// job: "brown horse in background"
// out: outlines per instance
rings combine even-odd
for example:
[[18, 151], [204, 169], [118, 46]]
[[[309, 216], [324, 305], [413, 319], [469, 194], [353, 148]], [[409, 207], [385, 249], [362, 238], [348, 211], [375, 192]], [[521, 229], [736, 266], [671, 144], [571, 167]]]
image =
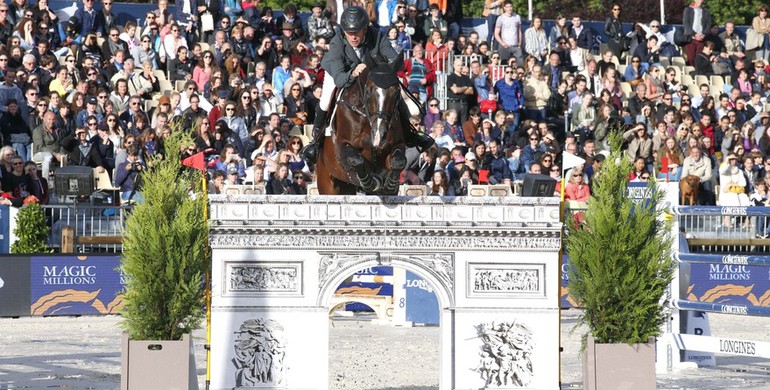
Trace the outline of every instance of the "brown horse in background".
[[408, 118], [401, 118], [398, 110], [401, 89], [391, 63], [374, 64], [368, 59], [367, 68], [352, 85], [343, 91], [337, 104], [335, 117], [331, 119], [334, 124], [334, 131], [321, 142], [316, 170], [319, 193], [323, 195], [333, 195], [356, 194], [359, 190], [371, 195], [396, 195], [400, 184], [400, 175], [406, 164], [403, 128]]

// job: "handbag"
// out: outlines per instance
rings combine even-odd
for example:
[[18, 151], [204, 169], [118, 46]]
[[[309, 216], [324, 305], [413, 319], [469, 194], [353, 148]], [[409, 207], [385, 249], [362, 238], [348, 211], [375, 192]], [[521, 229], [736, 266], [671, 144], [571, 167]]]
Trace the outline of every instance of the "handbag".
[[213, 16], [210, 12], [206, 12], [201, 15], [201, 23], [202, 29], [200, 29], [204, 32], [213, 31], [214, 29], [214, 23]]
[[753, 28], [748, 28], [746, 31], [745, 50], [751, 50], [756, 49], [762, 46], [763, 40], [762, 35], [757, 33]]

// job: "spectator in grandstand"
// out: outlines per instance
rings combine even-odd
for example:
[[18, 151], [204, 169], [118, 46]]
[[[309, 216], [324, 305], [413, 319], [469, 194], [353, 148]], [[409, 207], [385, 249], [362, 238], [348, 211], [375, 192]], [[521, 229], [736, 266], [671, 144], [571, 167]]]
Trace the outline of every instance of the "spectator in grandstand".
[[46, 112], [43, 116], [43, 123], [35, 128], [32, 133], [33, 145], [33, 160], [42, 161], [43, 173], [43, 177], [47, 179], [50, 172], [51, 162], [54, 160], [61, 161], [67, 157], [62, 152], [59, 142], [58, 133], [54, 127], [55, 121], [55, 114], [52, 112]]
[[430, 5], [429, 10], [429, 15], [426, 17], [422, 27], [425, 35], [432, 38], [433, 31], [438, 31], [440, 35], [442, 40], [446, 40], [448, 33], [448, 26], [446, 21], [442, 17], [438, 5], [434, 3]]
[[290, 171], [286, 163], [280, 163], [277, 167], [268, 184], [271, 189], [270, 193], [277, 195], [296, 195], [296, 189], [289, 177]]
[[688, 65], [695, 66], [695, 58], [702, 50], [705, 44], [706, 36], [711, 29], [712, 24], [712, 19], [709, 11], [702, 6], [704, 0], [695, 0], [683, 11], [683, 33], [678, 44], [683, 45], [688, 61]]
[[521, 26], [521, 17], [513, 11], [513, 3], [509, 0], [503, 1], [503, 12], [497, 19], [494, 31], [496, 41], [500, 48], [499, 52], [503, 61], [507, 62], [510, 57], [516, 58], [519, 63], [523, 61], [522, 52], [523, 36]]
[[436, 121], [432, 123], [430, 136], [435, 140], [436, 145], [440, 148], [445, 148], [450, 149], [454, 148], [454, 141], [450, 135], [445, 134], [446, 129], [445, 127], [445, 123], [441, 121]]
[[623, 134], [624, 139], [629, 143], [626, 153], [629, 159], [635, 159], [638, 157], [643, 157], [648, 164], [652, 164], [652, 150], [653, 144], [651, 138], [650, 140], [645, 124], [638, 123]]
[[[115, 83], [115, 88], [109, 96], [111, 102], [114, 106], [117, 113], [120, 113], [127, 109], [130, 97], [128, 90], [128, 82], [124, 79], [120, 79]], [[106, 100], [104, 103], [107, 104]]]
[[421, 44], [416, 44], [412, 52], [412, 56], [405, 60], [404, 68], [402, 72], [407, 88], [410, 93], [418, 93], [420, 101], [425, 102], [432, 98], [433, 90], [432, 86], [436, 80], [436, 73], [433, 63], [424, 59], [425, 51]]
[[484, 9], [481, 15], [486, 19], [487, 35], [486, 44], [491, 45], [494, 39], [493, 31], [494, 31], [497, 19], [502, 12], [502, 8], [503, 0], [484, 0]]
[[[658, 173], [657, 177], [661, 179], [668, 179], [674, 181], [680, 181], [681, 175], [682, 165], [684, 161], [684, 156], [678, 144], [674, 138], [669, 138], [665, 140], [665, 144], [657, 151], [655, 169]], [[668, 173], [662, 173], [663, 167], [663, 161], [664, 157], [667, 161]]]
[[591, 191], [589, 186], [584, 182], [584, 173], [578, 169], [573, 169], [571, 172], [570, 179], [565, 188], [565, 200], [569, 200], [579, 202], [585, 202], [589, 200], [591, 196]]
[[[733, 153], [729, 153], [719, 170], [719, 177], [720, 189], [719, 204], [722, 206], [750, 206], [749, 198], [746, 193], [746, 187], [747, 185], [746, 178], [738, 165], [738, 157]], [[730, 216], [723, 216], [723, 227], [732, 229], [733, 225]], [[744, 220], [744, 228], [748, 228], [749, 219]]]
[[623, 77], [625, 81], [629, 83], [633, 87], [634, 87], [643, 82], [643, 75], [647, 72], [647, 68], [643, 65], [639, 56], [634, 55], [631, 60], [631, 65], [627, 67]]
[[550, 49], [548, 44], [547, 35], [542, 25], [542, 19], [536, 15], [532, 21], [532, 25], [525, 32], [525, 51], [536, 59], [538, 63], [543, 64]]
[[12, 98], [6, 101], [6, 110], [0, 118], [0, 130], [5, 145], [12, 146], [16, 153], [25, 161], [30, 159], [32, 155], [31, 147], [31, 132], [28, 127], [21, 114], [18, 101]]
[[660, 62], [660, 47], [658, 43], [658, 37], [655, 35], [650, 35], [643, 44], [638, 45], [634, 52], [634, 57], [638, 57], [643, 65], [649, 70], [651, 66]]
[[552, 46], [552, 49], [557, 48], [560, 42], [565, 42], [569, 35], [569, 29], [567, 26], [567, 21], [565, 16], [560, 14], [556, 16], [554, 25], [549, 32], [548, 39]]
[[593, 58], [589, 50], [582, 48], [577, 45], [577, 39], [572, 36], [568, 38], [568, 45], [566, 53], [569, 64], [567, 68], [570, 72], [575, 73], [583, 72], [586, 69], [588, 61]]
[[682, 170], [681, 178], [684, 179], [690, 175], [698, 176], [700, 180], [698, 200], [699, 204], [714, 205], [714, 199], [712, 177], [712, 161], [708, 158], [704, 158], [703, 154], [700, 148], [696, 147], [691, 147], [689, 156], [685, 158]]
[[[528, 118], [541, 123], [546, 117], [546, 109], [551, 93], [548, 83], [543, 77], [541, 65], [535, 65], [532, 69], [532, 75], [526, 81], [524, 85], [523, 96]], [[509, 133], [513, 130], [509, 129]]]
[[575, 38], [578, 47], [589, 51], [592, 50], [594, 42], [594, 37], [593, 33], [590, 28], [590, 27], [582, 25], [582, 19], [578, 16], [573, 16], [572, 23], [568, 37]]
[[760, 38], [760, 45], [757, 49], [756, 58], [766, 61], [770, 60], [770, 19], [768, 13], [770, 9], [767, 5], [761, 4], [758, 9], [757, 14], [752, 21], [752, 27], [754, 31]]
[[604, 27], [604, 32], [607, 37], [607, 43], [610, 50], [614, 56], [620, 59], [625, 49], [625, 35], [623, 31], [622, 23], [620, 20], [621, 6], [617, 3], [613, 3], [611, 6], [611, 13], [606, 19]]

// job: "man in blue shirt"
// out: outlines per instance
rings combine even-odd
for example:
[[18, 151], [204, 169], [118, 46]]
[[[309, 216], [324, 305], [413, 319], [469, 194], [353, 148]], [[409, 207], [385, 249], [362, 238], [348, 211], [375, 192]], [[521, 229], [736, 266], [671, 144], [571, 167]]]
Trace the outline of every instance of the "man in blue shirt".
[[81, 27], [80, 32], [81, 40], [89, 34], [104, 31], [104, 26], [101, 26], [101, 18], [98, 18], [98, 12], [93, 7], [94, 0], [83, 0], [83, 6], [78, 8], [73, 17], [79, 22]]
[[512, 67], [506, 67], [505, 71], [505, 75], [503, 79], [497, 81], [494, 86], [495, 93], [497, 94], [500, 105], [504, 111], [513, 113], [514, 117], [514, 123], [509, 129], [509, 135], [513, 135], [518, 128], [520, 120], [520, 113], [523, 108], [525, 103], [524, 99], [522, 81], [513, 76], [515, 71]]

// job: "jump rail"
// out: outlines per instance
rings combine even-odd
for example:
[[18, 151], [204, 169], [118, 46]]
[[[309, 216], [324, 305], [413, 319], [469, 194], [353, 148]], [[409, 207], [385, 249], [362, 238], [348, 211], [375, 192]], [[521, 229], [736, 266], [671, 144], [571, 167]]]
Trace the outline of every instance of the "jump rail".
[[[762, 248], [767, 240], [753, 238], [758, 223], [770, 221], [770, 207], [689, 206], [672, 206], [670, 212], [676, 216], [672, 234], [679, 235], [680, 239], [674, 242], [673, 258], [679, 263], [678, 271], [670, 287], [669, 306], [673, 309], [672, 320], [666, 326], [666, 333], [660, 337], [660, 341], [666, 343], [668, 352], [663, 355], [659, 355], [659, 359], [667, 355], [667, 368], [672, 369], [674, 365], [687, 364], [681, 362], [682, 355], [674, 351], [696, 351], [708, 353], [770, 358], [770, 342], [741, 340], [722, 337], [684, 334], [679, 319], [688, 317], [685, 313], [694, 311], [746, 316], [759, 316], [770, 317], [770, 307], [720, 302], [699, 302], [683, 299], [691, 277], [692, 268], [704, 264], [714, 267], [750, 266], [763, 267], [770, 267], [770, 255], [742, 254]], [[689, 253], [693, 242], [709, 242], [710, 239], [715, 244], [699, 244], [699, 250], [706, 253]], [[726, 230], [721, 225], [725, 222], [731, 222], [734, 227], [740, 223], [750, 228]], [[738, 244], [748, 240], [752, 245]], [[733, 244], [726, 245], [720, 243], [733, 241]], [[707, 253], [714, 251], [722, 253]]]

